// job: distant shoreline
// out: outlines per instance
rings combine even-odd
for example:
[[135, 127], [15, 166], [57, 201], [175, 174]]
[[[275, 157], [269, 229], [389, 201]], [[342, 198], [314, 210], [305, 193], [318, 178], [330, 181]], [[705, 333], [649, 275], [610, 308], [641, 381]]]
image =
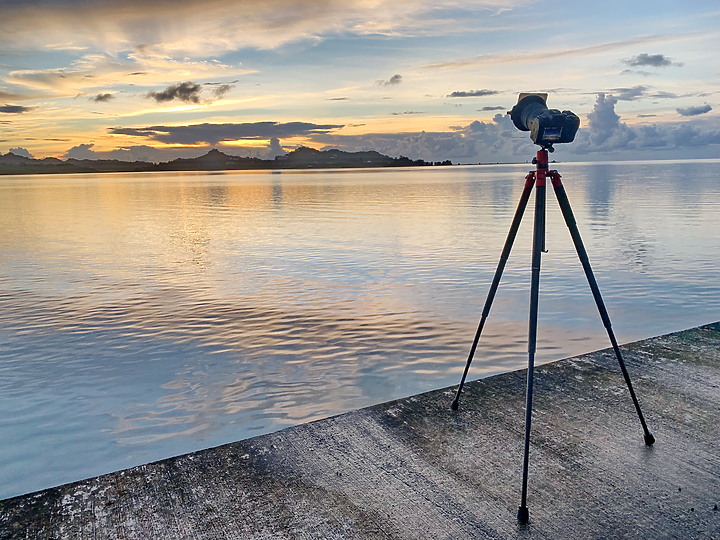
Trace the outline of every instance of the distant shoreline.
[[[423, 160], [412, 160], [404, 156], [393, 158], [374, 151], [354, 152], [346, 152], [336, 149], [321, 151], [305, 147], [301, 147], [289, 153], [272, 159], [264, 159], [229, 155], [214, 149], [203, 155], [195, 158], [180, 158], [168, 162], [156, 163], [140, 161], [130, 162], [118, 160], [98, 160], [70, 158], [63, 160], [56, 158], [36, 159], [17, 155], [11, 152], [0, 154], [0, 176], [47, 174], [87, 174], [129, 172], [151, 172], [174, 171], [180, 172], [205, 171], [240, 171], [332, 169], [385, 168], [451, 166], [490, 166], [513, 165], [532, 166], [531, 160], [508, 162], [453, 163], [449, 160], [438, 162], [430, 162]], [[678, 160], [612, 160], [606, 162], [657, 161], [679, 161]], [[700, 161], [717, 162], [717, 158], [679, 160], [694, 162]], [[585, 161], [554, 161], [550, 163], [588, 163]]]
[[354, 152], [346, 152], [339, 150], [320, 151], [305, 147], [301, 147], [289, 153], [270, 160], [248, 157], [232, 156], [215, 149], [210, 150], [207, 154], [194, 158], [181, 158], [161, 163], [153, 163], [140, 161], [130, 162], [115, 160], [97, 160], [69, 158], [65, 160], [54, 158], [34, 159], [10, 153], [0, 156], [0, 175], [93, 173], [116, 172], [191, 171], [246, 170], [318, 169], [325, 168], [361, 168], [443, 166], [453, 165], [451, 161], [435, 162], [427, 162], [423, 160], [412, 160], [404, 156], [393, 158], [374, 151]]

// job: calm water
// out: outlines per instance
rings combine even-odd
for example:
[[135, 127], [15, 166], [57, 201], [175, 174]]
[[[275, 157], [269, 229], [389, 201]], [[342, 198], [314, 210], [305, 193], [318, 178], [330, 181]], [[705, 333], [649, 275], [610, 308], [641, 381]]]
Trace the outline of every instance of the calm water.
[[[456, 383], [529, 165], [514, 166], [257, 173], [249, 172], [0, 177], [0, 498], [6, 497], [270, 431], [390, 399]], [[559, 165], [619, 340], [626, 342], [720, 319], [720, 184], [716, 162], [653, 162]], [[543, 362], [606, 347], [607, 339], [552, 193], [548, 192], [548, 247], [541, 280], [539, 358]], [[471, 373], [472, 379], [522, 367], [525, 363], [532, 203], [511, 257]]]

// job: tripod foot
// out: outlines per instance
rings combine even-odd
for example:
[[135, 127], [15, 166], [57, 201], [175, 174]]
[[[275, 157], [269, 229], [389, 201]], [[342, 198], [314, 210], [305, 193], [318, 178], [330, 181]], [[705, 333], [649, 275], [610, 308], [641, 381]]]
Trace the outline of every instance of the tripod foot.
[[651, 446], [655, 443], [655, 439], [653, 435], [652, 434], [648, 432], [644, 437], [645, 443], [647, 446]]
[[517, 518], [520, 523], [527, 524], [529, 520], [529, 511], [527, 507], [525, 506], [519, 506], [517, 514]]
[[457, 411], [459, 407], [459, 399], [457, 396], [452, 402], [450, 407], [452, 411]]

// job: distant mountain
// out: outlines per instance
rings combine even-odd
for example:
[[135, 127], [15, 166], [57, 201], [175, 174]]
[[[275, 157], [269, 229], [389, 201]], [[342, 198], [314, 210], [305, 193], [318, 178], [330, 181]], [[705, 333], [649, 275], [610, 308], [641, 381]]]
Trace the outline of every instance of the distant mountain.
[[0, 163], [4, 164], [21, 165], [27, 164], [36, 161], [36, 160], [22, 156], [17, 155], [9, 151], [6, 155], [0, 155]]
[[64, 163], [80, 168], [86, 169], [97, 172], [132, 172], [149, 170], [156, 165], [148, 162], [137, 161], [135, 162], [129, 162], [118, 160], [97, 160], [68, 158]]
[[[196, 158], [181, 158], [158, 164], [139, 161], [135, 162], [128, 162], [116, 160], [94, 160], [69, 158], [65, 161], [55, 158], [33, 159], [11, 153], [0, 155], [0, 174], [26, 174], [78, 172], [127, 172], [175, 170], [180, 171], [209, 170], [248, 170], [281, 169], [337, 168], [428, 166], [434, 164], [420, 160], [411, 160], [406, 157], [393, 158], [374, 151], [346, 152], [335, 149], [321, 151], [306, 147], [301, 147], [285, 155], [279, 156], [272, 160], [228, 155], [216, 149]], [[449, 160], [435, 165], [451, 165]]]
[[155, 165], [153, 170], [223, 170], [268, 169], [272, 168], [273, 161], [256, 158], [234, 156], [226, 154], [216, 149], [212, 149], [207, 154], [194, 158], [180, 158], [168, 162]]
[[334, 149], [323, 151], [317, 150], [307, 147], [301, 147], [285, 155], [279, 156], [272, 160], [265, 160], [256, 158], [232, 156], [215, 149], [210, 150], [207, 154], [196, 158], [183, 158], [160, 164], [156, 166], [156, 170], [217, 170], [280, 169], [332, 168], [382, 167], [399, 166], [413, 166], [432, 165], [422, 160], [413, 161], [404, 157], [394, 158], [383, 155], [375, 151], [356, 152], [352, 153]]
[[335, 149], [321, 151], [306, 147], [301, 147], [285, 155], [276, 157], [274, 161], [277, 168], [347, 168], [370, 167], [413, 166], [432, 165], [422, 160], [413, 161], [406, 157], [394, 158], [381, 154], [375, 151], [347, 152]]
[[94, 172], [97, 169], [91, 169], [65, 162], [56, 158], [52, 158], [34, 159], [21, 156], [9, 152], [5, 155], [0, 154], [0, 174], [30, 174], [53, 173]]

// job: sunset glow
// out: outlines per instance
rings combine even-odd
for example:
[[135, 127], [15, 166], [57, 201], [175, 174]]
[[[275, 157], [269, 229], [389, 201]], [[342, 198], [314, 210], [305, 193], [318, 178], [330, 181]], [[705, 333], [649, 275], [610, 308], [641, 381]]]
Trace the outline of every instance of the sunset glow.
[[568, 159], [714, 157], [720, 155], [718, 48], [720, 14], [714, 2], [622, 2], [551, 4], [531, 0], [409, 1], [232, 1], [44, 0], [31, 2], [12, 0], [3, 2], [0, 37], [0, 151], [35, 157], [75, 157], [165, 160], [199, 155], [214, 147], [263, 158], [304, 145], [353, 151], [372, 149], [389, 155], [431, 160], [450, 159], [455, 162], [518, 161], [533, 151], [530, 141], [514, 130], [505, 115], [521, 91], [548, 91], [550, 107], [573, 110], [583, 119], [577, 143], [562, 150]]

